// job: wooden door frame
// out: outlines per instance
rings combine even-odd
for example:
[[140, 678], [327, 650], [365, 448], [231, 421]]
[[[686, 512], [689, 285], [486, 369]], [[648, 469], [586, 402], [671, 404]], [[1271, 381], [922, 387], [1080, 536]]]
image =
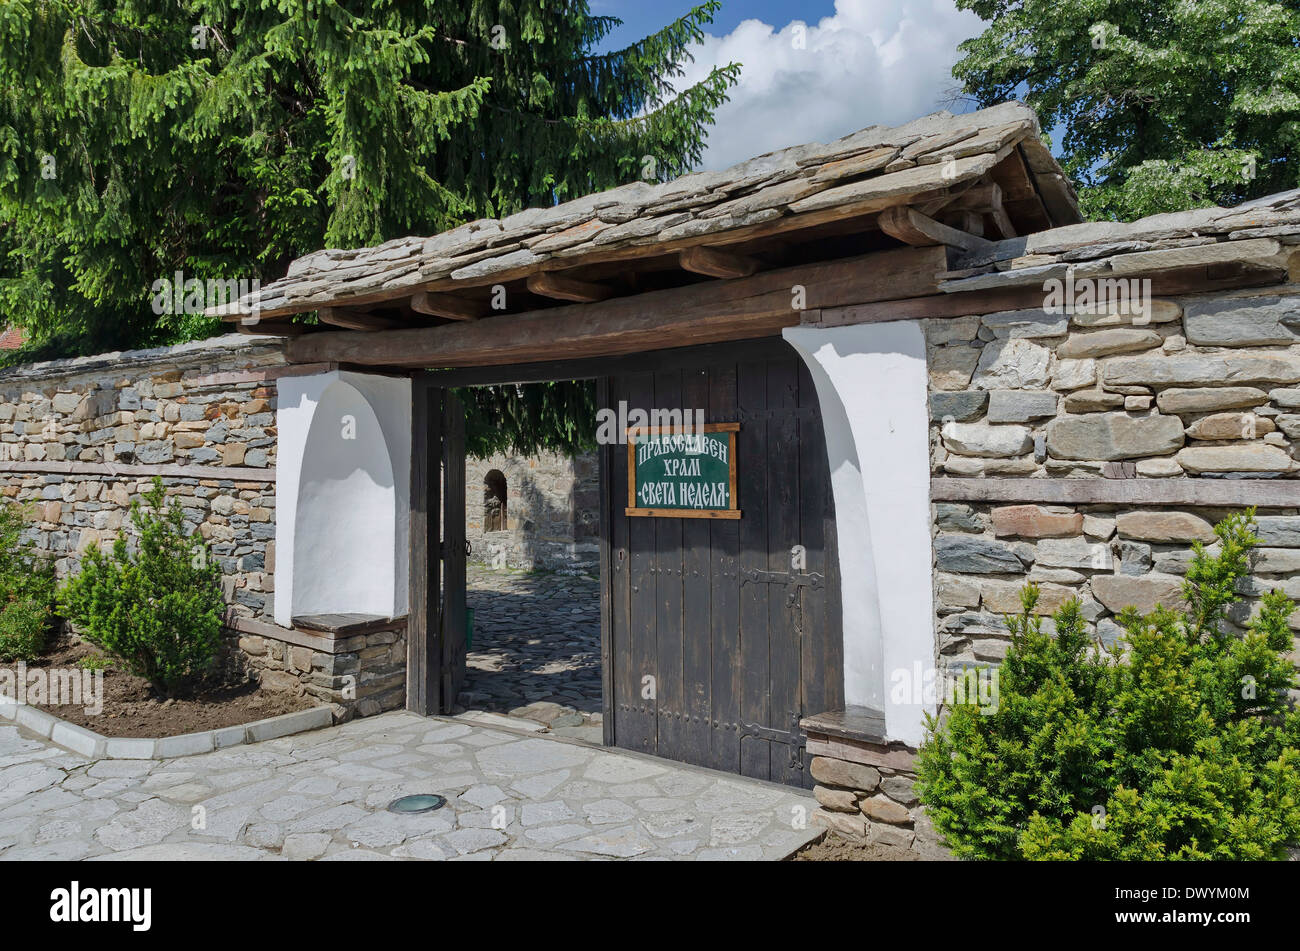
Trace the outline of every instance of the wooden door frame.
[[411, 378], [411, 455], [409, 497], [409, 526], [406, 709], [427, 717], [442, 710], [441, 641], [438, 628], [441, 577], [439, 505], [442, 497], [441, 474], [442, 448], [442, 389], [432, 382], [428, 372], [417, 372]]
[[[407, 672], [407, 710], [427, 716], [449, 709], [455, 697], [445, 697], [444, 640], [440, 623], [442, 541], [437, 513], [443, 493], [441, 465], [446, 402], [441, 395], [451, 387], [596, 378], [599, 400], [607, 391], [607, 383], [591, 360], [546, 364], [543, 376], [536, 376], [537, 368], [530, 368], [530, 379], [518, 380], [518, 367], [475, 368], [468, 371], [418, 371], [411, 374], [412, 413], [408, 581]], [[608, 563], [608, 446], [598, 448], [601, 504], [600, 521], [600, 594], [603, 742], [613, 745], [613, 721], [609, 616], [612, 581]], [[444, 506], [444, 519], [457, 518], [457, 513]], [[464, 551], [450, 554], [464, 562]], [[463, 522], [466, 513], [462, 504], [458, 516]], [[463, 500], [464, 472], [460, 476]]]
[[[765, 336], [719, 344], [657, 350], [606, 359], [580, 359], [412, 372], [412, 425], [410, 505], [410, 609], [408, 614], [407, 675], [407, 709], [428, 716], [443, 707], [443, 691], [441, 636], [436, 624], [431, 632], [427, 623], [430, 605], [435, 619], [440, 601], [439, 555], [441, 544], [438, 520], [428, 518], [427, 511], [436, 511], [441, 492], [441, 391], [454, 387], [590, 379], [596, 380], [598, 406], [608, 406], [609, 378], [622, 374], [693, 364], [705, 365], [723, 351], [732, 360], [771, 353], [776, 338]], [[610, 559], [612, 451], [618, 447], [603, 445], [597, 451], [600, 479], [599, 541], [602, 708], [602, 739], [606, 746], [616, 746], [612, 648], [613, 577]], [[831, 556], [838, 572], [838, 550]]]

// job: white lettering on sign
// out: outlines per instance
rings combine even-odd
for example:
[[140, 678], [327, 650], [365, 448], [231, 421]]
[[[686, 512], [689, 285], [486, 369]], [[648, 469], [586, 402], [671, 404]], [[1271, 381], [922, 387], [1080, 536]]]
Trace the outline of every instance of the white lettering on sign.
[[638, 500], [643, 507], [675, 507], [705, 509], [724, 509], [728, 507], [728, 485], [724, 482], [693, 483], [655, 482], [645, 482], [638, 487]]
[[656, 437], [655, 439], [640, 443], [637, 448], [637, 464], [640, 465], [663, 454], [682, 452], [694, 455], [709, 455], [724, 463], [728, 463], [729, 449], [729, 440], [725, 438], [711, 438], [707, 435], [676, 434]]

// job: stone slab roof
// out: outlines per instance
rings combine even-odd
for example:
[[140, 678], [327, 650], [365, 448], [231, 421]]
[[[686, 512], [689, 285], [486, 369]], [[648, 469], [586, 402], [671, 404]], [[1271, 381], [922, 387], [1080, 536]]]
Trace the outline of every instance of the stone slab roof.
[[1026, 286], [1065, 276], [1096, 278], [1131, 276], [1202, 265], [1242, 265], [1286, 270], [1290, 245], [1300, 244], [1300, 188], [1260, 198], [1229, 208], [1215, 206], [1150, 216], [1130, 223], [1104, 221], [1073, 224], [995, 243], [989, 252], [964, 260], [968, 267], [949, 273], [938, 289], [948, 293]]
[[[762, 155], [722, 171], [697, 172], [663, 183], [636, 182], [546, 208], [530, 208], [502, 219], [480, 219], [431, 237], [406, 237], [363, 249], [324, 249], [292, 262], [285, 277], [262, 287], [257, 302], [264, 318], [408, 296], [423, 290], [453, 291], [624, 256], [673, 252], [695, 244], [725, 245], [762, 229], [776, 234], [947, 194], [980, 180], [1017, 149], [1034, 186], [1038, 220], [1068, 226], [1080, 221], [1074, 191], [1039, 138], [1039, 123], [1033, 111], [1019, 102], [1010, 102], [960, 116], [941, 111], [893, 128], [875, 125], [826, 144], [812, 143]], [[208, 311], [237, 320], [235, 305]]]

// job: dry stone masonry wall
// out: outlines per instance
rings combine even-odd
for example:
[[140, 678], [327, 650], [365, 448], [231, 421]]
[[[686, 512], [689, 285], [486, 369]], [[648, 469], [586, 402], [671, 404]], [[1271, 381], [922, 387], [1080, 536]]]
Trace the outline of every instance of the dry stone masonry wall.
[[[930, 360], [932, 461], [934, 476], [1187, 480], [1294, 479], [1300, 471], [1295, 440], [1300, 432], [1300, 331], [1300, 300], [1286, 287], [1154, 301], [1144, 314], [1007, 312], [927, 323]], [[936, 501], [934, 513], [938, 647], [942, 662], [997, 662], [1005, 652], [1006, 627], [1000, 616], [1017, 610], [1019, 590], [1027, 580], [1041, 584], [1040, 612], [1048, 615], [1070, 597], [1081, 597], [1085, 615], [1103, 640], [1112, 640], [1117, 630], [1111, 618], [1130, 602], [1142, 609], [1176, 604], [1192, 541], [1215, 545], [1212, 523], [1252, 503], [1243, 492], [1239, 505], [1197, 509], [1184, 506], [985, 504]], [[1300, 519], [1293, 508], [1260, 509], [1261, 547], [1255, 558], [1256, 588], [1296, 590], [1290, 575], [1300, 567]]]
[[[1096, 637], [1109, 647], [1122, 633], [1113, 618], [1129, 604], [1147, 613], [1159, 603], [1174, 609], [1183, 605], [1181, 589], [1195, 541], [1215, 553], [1220, 546], [1211, 526], [1235, 509], [1212, 508], [1182, 509], [1105, 505], [1049, 506], [1031, 504], [1001, 505], [941, 502], [935, 504], [936, 598], [940, 665], [950, 670], [997, 664], [1005, 657], [1010, 637], [1005, 617], [1020, 612], [1020, 591], [1028, 580], [1039, 583], [1041, 594], [1035, 613], [1049, 616], [1069, 599], [1077, 597]], [[1231, 615], [1232, 622], [1242, 626], [1257, 609], [1258, 596], [1276, 588], [1300, 597], [1300, 517], [1294, 509], [1264, 509], [1258, 515], [1260, 542], [1254, 561], [1254, 574], [1238, 589], [1243, 598]], [[1300, 630], [1300, 611], [1292, 619], [1292, 627]]]
[[169, 496], [179, 498], [191, 529], [197, 528], [222, 564], [224, 594], [233, 616], [268, 617], [273, 609], [275, 410], [274, 370], [284, 364], [276, 345], [247, 346], [246, 338], [220, 338], [200, 344], [23, 366], [0, 374], [0, 492], [26, 508], [30, 522], [26, 533], [39, 549], [49, 552], [61, 577], [74, 570], [88, 545], [112, 542], [127, 520], [130, 504], [149, 488], [153, 475], [161, 475]]
[[[128, 521], [130, 504], [150, 488], [154, 475], [161, 478], [169, 498], [179, 499], [188, 527], [200, 531], [219, 563], [230, 628], [229, 659], [238, 669], [249, 669], [268, 687], [303, 694], [336, 665], [331, 655], [311, 651], [291, 653], [293, 632], [274, 627], [276, 403], [276, 379], [287, 371], [279, 346], [236, 335], [188, 345], [34, 364], [0, 371], [0, 494], [24, 507], [29, 522], [24, 535], [52, 557], [60, 578], [75, 571], [90, 544], [109, 545]], [[239, 638], [238, 629], [251, 624], [273, 636], [255, 641]], [[239, 645], [259, 647], [257, 651], [237, 651]]]
[[1235, 293], [1153, 301], [1148, 314], [1135, 317], [1116, 313], [1054, 314], [1035, 309], [926, 322], [930, 366], [933, 470], [939, 476], [1100, 476], [1252, 478], [1294, 477], [1299, 469], [1293, 447], [1300, 430], [1300, 302], [1292, 295]]
[[[277, 379], [294, 372], [319, 372], [326, 367], [289, 368], [279, 345], [236, 335], [189, 345], [36, 364], [0, 371], [0, 494], [24, 507], [29, 523], [24, 535], [53, 558], [60, 578], [76, 571], [83, 553], [92, 544], [110, 544], [127, 522], [130, 504], [148, 490], [155, 474], [184, 509], [188, 528], [199, 530], [220, 563], [229, 630], [227, 659], [235, 669], [250, 671], [266, 688], [306, 695], [331, 706], [340, 719], [402, 706], [405, 692], [405, 627], [403, 619], [358, 631], [287, 629], [275, 625], [275, 491]], [[597, 551], [599, 483], [594, 453], [573, 459], [557, 456], [468, 460], [468, 532], [478, 558], [517, 568], [594, 568]], [[504, 531], [483, 532], [481, 492], [488, 469], [503, 470], [508, 482], [508, 519]]]
[[[1182, 585], [1195, 541], [1216, 552], [1215, 522], [1256, 504], [1260, 536], [1252, 577], [1243, 580], [1231, 623], [1244, 627], [1269, 589], [1300, 597], [1300, 507], [1261, 503], [1258, 487], [1295, 479], [1300, 473], [1300, 300], [1293, 282], [1269, 287], [1154, 299], [1145, 308], [1097, 307], [1078, 313], [1020, 310], [924, 321], [930, 378], [931, 465], [937, 488], [933, 503], [937, 670], [946, 673], [998, 666], [1011, 643], [1005, 616], [1021, 611], [1020, 591], [1031, 580], [1042, 589], [1036, 612], [1047, 617], [1070, 598], [1078, 598], [1095, 638], [1109, 647], [1122, 635], [1114, 616], [1131, 604], [1141, 611], [1182, 605]], [[1217, 487], [1213, 504], [1191, 489], [1200, 483]], [[873, 793], [860, 785], [854, 792], [860, 807]], [[943, 486], [980, 485], [973, 491], [946, 492]], [[1164, 492], [1144, 492], [1155, 481]], [[1292, 658], [1300, 665], [1299, 637]], [[1300, 631], [1300, 611], [1290, 621]]]

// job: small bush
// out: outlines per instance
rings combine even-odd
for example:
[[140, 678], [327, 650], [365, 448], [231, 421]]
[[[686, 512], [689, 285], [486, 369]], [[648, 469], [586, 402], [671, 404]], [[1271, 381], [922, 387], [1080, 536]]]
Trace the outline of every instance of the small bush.
[[167, 506], [162, 481], [156, 477], [150, 491], [144, 494], [145, 507], [137, 501], [131, 504], [130, 519], [136, 534], [135, 552], [130, 551], [126, 538], [120, 534], [107, 554], [94, 545], [86, 550], [80, 570], [59, 592], [59, 604], [64, 614], [87, 639], [122, 659], [133, 672], [146, 678], [169, 697], [183, 689], [208, 670], [218, 650], [225, 606], [220, 592], [220, 572], [200, 534], [185, 532], [183, 510], [176, 500]]
[[43, 553], [21, 539], [24, 522], [22, 509], [16, 504], [0, 502], [0, 661], [33, 661], [47, 646], [52, 626], [55, 583], [52, 563]]
[[1077, 600], [1064, 605], [1054, 616], [1054, 634], [1032, 612], [1039, 593], [1032, 584], [1022, 593], [1023, 613], [1008, 619], [1013, 644], [1000, 671], [998, 707], [990, 713], [967, 704], [952, 707], [945, 727], [936, 729], [920, 751], [918, 792], [934, 824], [960, 857], [1003, 859], [1275, 859], [1300, 838], [1300, 713], [1288, 708], [1287, 689], [1295, 685], [1295, 671], [1285, 655], [1293, 640], [1287, 620], [1296, 606], [1278, 591], [1265, 595], [1243, 634], [1224, 625], [1256, 540], [1252, 511], [1223, 520], [1215, 529], [1223, 547], [1213, 556], [1197, 542], [1182, 593], [1188, 607], [1181, 613], [1159, 607], [1145, 618], [1129, 607], [1119, 616], [1127, 657], [1091, 645]]

